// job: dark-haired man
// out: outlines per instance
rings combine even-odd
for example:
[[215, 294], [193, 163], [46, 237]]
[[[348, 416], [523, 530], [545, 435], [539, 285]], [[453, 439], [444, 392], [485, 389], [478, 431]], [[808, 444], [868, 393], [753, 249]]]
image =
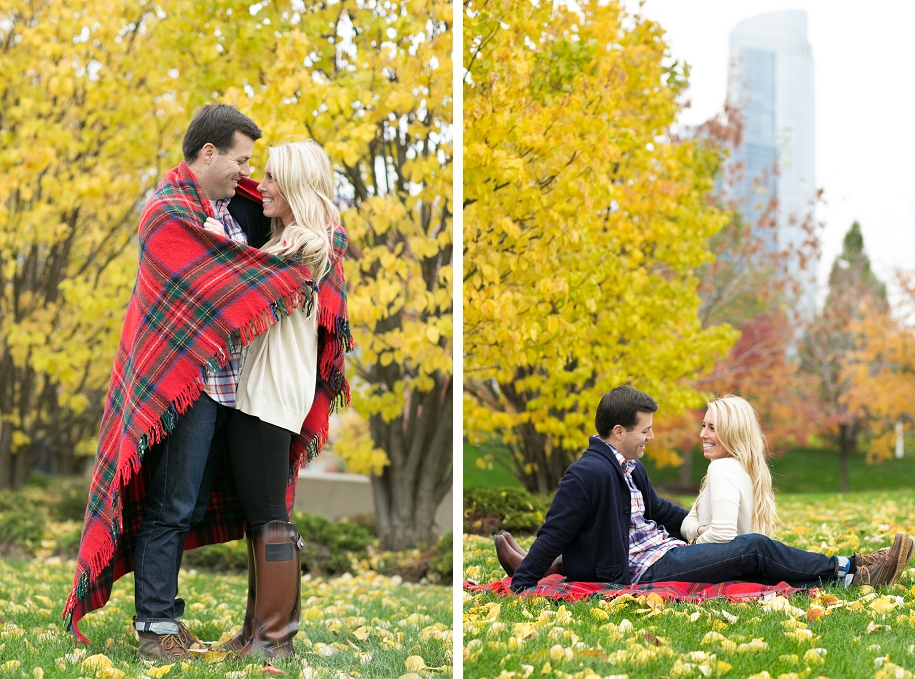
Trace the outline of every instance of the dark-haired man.
[[530, 552], [525, 556], [507, 533], [494, 536], [500, 562], [512, 578], [512, 589], [519, 591], [532, 587], [548, 572], [562, 572], [569, 580], [629, 584], [667, 580], [716, 583], [738, 579], [772, 585], [785, 581], [796, 586], [815, 586], [824, 582], [841, 581], [847, 584], [891, 584], [910, 560], [915, 543], [906, 533], [897, 533], [892, 546], [872, 554], [830, 557], [793, 548], [759, 534], [740, 535], [730, 543], [685, 544], [679, 531], [687, 511], [657, 496], [639, 459], [653, 436], [652, 421], [658, 405], [650, 396], [630, 387], [618, 387], [602, 397], [595, 417], [597, 433], [580, 459], [568, 468]]
[[[237, 352], [223, 369], [203, 374], [204, 392], [189, 409], [178, 418], [172, 433], [146, 454], [143, 464], [151, 470], [143, 516], [134, 551], [136, 627], [139, 635], [139, 653], [147, 658], [171, 660], [190, 657], [187, 647], [197, 640], [180, 621], [184, 611], [184, 600], [177, 598], [178, 576], [186, 538], [191, 527], [202, 519], [207, 509], [219, 460], [210, 450], [220, 450], [225, 446], [219, 445], [229, 413], [234, 406], [239, 367]], [[254, 144], [263, 134], [252, 120], [231, 106], [220, 104], [205, 106], [196, 113], [185, 133], [182, 146], [184, 160], [179, 169], [185, 170], [190, 185], [195, 180], [198, 187], [197, 200], [209, 202], [218, 221], [222, 223], [227, 239], [257, 247], [263, 245], [269, 237], [269, 219], [265, 218], [258, 202], [247, 198], [239, 187], [250, 174], [249, 162]]]

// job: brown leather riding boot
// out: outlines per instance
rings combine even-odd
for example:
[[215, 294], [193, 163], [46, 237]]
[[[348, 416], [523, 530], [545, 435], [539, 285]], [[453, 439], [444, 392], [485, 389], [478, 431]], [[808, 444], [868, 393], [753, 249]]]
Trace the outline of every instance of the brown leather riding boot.
[[256, 579], [254, 604], [251, 625], [251, 637], [237, 653], [244, 655], [262, 654], [268, 658], [284, 657], [293, 653], [293, 639], [298, 630], [301, 601], [301, 579], [300, 551], [304, 546], [295, 524], [279, 521], [273, 521], [250, 530], [253, 543]]
[[[523, 558], [527, 555], [527, 552], [520, 547], [509, 532], [501, 530], [499, 534], [505, 541], [508, 546]], [[555, 559], [553, 563], [544, 575], [544, 577], [556, 574], [563, 574], [562, 556], [561, 555]], [[500, 562], [508, 573], [506, 565], [500, 558]], [[518, 567], [515, 566], [509, 575], [513, 575], [513, 571]], [[498, 554], [498, 546], [497, 551]]]
[[254, 542], [249, 531], [246, 531], [246, 537], [248, 557], [248, 591], [246, 609], [242, 627], [238, 634], [230, 640], [216, 646], [212, 649], [221, 652], [238, 650], [244, 647], [252, 635], [252, 620], [254, 613], [256, 597], [256, 568], [254, 556]]

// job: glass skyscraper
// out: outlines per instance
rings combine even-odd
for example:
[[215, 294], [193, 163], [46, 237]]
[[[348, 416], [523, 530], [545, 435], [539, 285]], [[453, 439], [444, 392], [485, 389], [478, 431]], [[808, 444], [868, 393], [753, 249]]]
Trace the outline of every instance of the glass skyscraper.
[[[816, 199], [814, 129], [814, 68], [810, 45], [807, 40], [807, 16], [803, 10], [786, 10], [759, 15], [740, 22], [730, 34], [730, 65], [728, 99], [741, 109], [744, 124], [741, 144], [732, 157], [731, 164], [739, 163], [743, 171], [731, 174], [737, 178], [728, 189], [731, 198], [736, 201], [746, 219], [757, 225], [773, 198], [777, 201], [775, 234], [778, 248], [797, 247], [808, 238], [802, 227], [806, 220], [813, 224]], [[803, 283], [799, 308], [807, 315], [814, 311], [817, 272], [810, 265], [802, 272], [794, 261], [787, 273]]]

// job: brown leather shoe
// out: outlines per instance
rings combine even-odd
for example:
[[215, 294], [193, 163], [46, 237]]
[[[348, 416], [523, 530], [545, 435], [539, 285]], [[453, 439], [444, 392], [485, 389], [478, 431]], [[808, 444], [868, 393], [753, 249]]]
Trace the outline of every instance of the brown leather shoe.
[[890, 554], [888, 558], [885, 584], [893, 584], [899, 577], [905, 569], [909, 562], [915, 550], [915, 541], [912, 537], [905, 533], [897, 534], [897, 538], [902, 534], [901, 546], [896, 560], [894, 562], [892, 548], [890, 548]]
[[508, 540], [503, 535], [493, 535], [497, 556], [500, 564], [508, 575], [512, 576], [524, 557], [509, 546]]
[[854, 575], [851, 585], [855, 586], [867, 584], [875, 587], [894, 582], [903, 569], [911, 556], [911, 540], [906, 533], [900, 532], [895, 535], [892, 546], [870, 554], [855, 554], [855, 564], [861, 564]]
[[[499, 535], [504, 538], [508, 546], [516, 552], [521, 555], [522, 559], [528, 554], [524, 549], [520, 547], [509, 532], [501, 530]], [[544, 577], [556, 574], [563, 574], [562, 556], [561, 555], [555, 559], [553, 563], [544, 575]], [[502, 564], [504, 569], [506, 564]]]
[[138, 652], [144, 658], [152, 660], [163, 660], [173, 662], [177, 660], [186, 661], [193, 660], [194, 657], [181, 640], [178, 634], [169, 634], [161, 635], [151, 632], [137, 631], [139, 639]]
[[305, 546], [294, 523], [280, 521], [272, 521], [249, 530], [252, 537], [255, 567], [256, 590], [251, 623], [251, 637], [237, 653], [241, 655], [262, 654], [268, 658], [283, 657], [293, 654], [293, 639], [298, 630], [301, 600], [301, 577], [300, 550]]
[[244, 647], [252, 636], [252, 619], [254, 614], [256, 599], [256, 568], [254, 556], [254, 542], [249, 531], [246, 531], [246, 537], [248, 556], [248, 588], [246, 609], [242, 627], [238, 634], [230, 640], [216, 646], [212, 650], [220, 652], [237, 651]]
[[515, 541], [513, 537], [509, 532], [504, 530], [500, 530], [499, 534], [503, 537], [511, 548], [523, 556], [526, 556], [527, 552]]
[[872, 566], [875, 563], [885, 558], [888, 553], [890, 548], [884, 548], [872, 553], [855, 553], [853, 558], [855, 567], [856, 570], [862, 567]]
[[179, 629], [178, 636], [184, 647], [191, 651], [204, 652], [208, 650], [208, 648], [197, 636], [193, 634], [185, 624], [179, 619], [178, 622]]

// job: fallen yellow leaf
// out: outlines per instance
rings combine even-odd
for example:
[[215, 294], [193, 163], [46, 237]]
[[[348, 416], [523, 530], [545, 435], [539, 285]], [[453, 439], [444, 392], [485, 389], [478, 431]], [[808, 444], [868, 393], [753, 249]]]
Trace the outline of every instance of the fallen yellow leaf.
[[354, 637], [361, 641], [368, 639], [371, 634], [371, 629], [364, 626], [360, 626], [352, 633]]
[[97, 654], [87, 657], [82, 663], [82, 667], [89, 669], [101, 669], [113, 667], [113, 663], [108, 657], [103, 654]]
[[171, 664], [161, 666], [149, 668], [147, 671], [147, 674], [154, 679], [159, 679], [169, 673], [175, 664]]
[[407, 669], [415, 672], [424, 669], [426, 665], [423, 658], [417, 655], [413, 655], [408, 657], [407, 657], [404, 664]]

